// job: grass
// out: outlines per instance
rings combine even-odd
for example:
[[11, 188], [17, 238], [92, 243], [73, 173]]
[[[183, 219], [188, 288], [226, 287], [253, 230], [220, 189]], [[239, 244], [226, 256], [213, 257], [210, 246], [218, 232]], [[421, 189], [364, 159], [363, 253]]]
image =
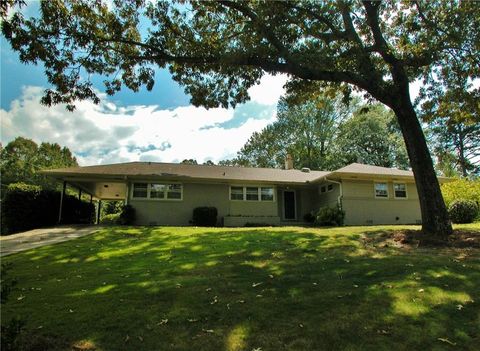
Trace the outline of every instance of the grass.
[[[1, 313], [4, 321], [16, 316], [27, 320], [25, 335], [31, 344], [40, 339], [49, 344], [47, 349], [107, 350], [228, 350], [473, 350], [480, 346], [480, 251], [476, 249], [420, 249], [370, 248], [362, 245], [362, 235], [374, 235], [400, 227], [352, 227], [321, 229], [292, 227], [243, 229], [159, 227], [111, 227], [91, 236], [10, 256], [2, 260], [12, 264], [9, 274], [19, 281]], [[461, 227], [480, 231], [479, 223]]]

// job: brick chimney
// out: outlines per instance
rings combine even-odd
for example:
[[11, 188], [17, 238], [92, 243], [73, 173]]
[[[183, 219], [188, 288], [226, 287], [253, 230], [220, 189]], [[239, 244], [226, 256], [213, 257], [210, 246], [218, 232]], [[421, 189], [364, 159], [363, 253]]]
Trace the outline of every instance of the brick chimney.
[[291, 155], [289, 154], [287, 154], [285, 161], [285, 170], [289, 170], [294, 169], [293, 164], [293, 159]]

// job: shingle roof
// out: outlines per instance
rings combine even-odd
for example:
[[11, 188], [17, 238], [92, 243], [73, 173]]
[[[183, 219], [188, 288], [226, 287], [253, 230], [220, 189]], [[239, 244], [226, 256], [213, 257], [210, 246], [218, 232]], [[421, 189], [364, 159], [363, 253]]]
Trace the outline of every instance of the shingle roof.
[[413, 177], [414, 175], [412, 171], [401, 170], [393, 168], [388, 168], [376, 166], [357, 163], [353, 163], [349, 165], [339, 169], [332, 173], [349, 173], [370, 175], [374, 175], [397, 176], [404, 176]]
[[194, 165], [170, 163], [144, 162], [131, 162], [126, 163], [69, 168], [49, 170], [41, 172], [54, 177], [82, 176], [113, 177], [120, 177], [129, 176], [133, 177], [150, 176], [159, 176], [167, 178], [196, 179], [201, 179], [266, 182], [306, 184], [327, 175], [331, 172], [317, 171], [303, 172], [299, 170], [287, 170], [267, 168], [255, 168], [223, 166]]

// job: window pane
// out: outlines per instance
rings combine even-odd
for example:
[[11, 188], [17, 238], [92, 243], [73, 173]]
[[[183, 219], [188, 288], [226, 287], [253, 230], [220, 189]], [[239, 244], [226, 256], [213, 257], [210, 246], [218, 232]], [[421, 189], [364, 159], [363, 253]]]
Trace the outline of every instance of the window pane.
[[328, 190], [329, 192], [333, 190], [333, 184], [329, 184], [328, 186]]
[[322, 193], [326, 192], [326, 188], [327, 187], [323, 186], [321, 188], [321, 193]]
[[160, 198], [160, 199], [164, 198], [165, 194], [164, 196], [166, 186], [163, 184], [151, 184], [150, 187], [150, 198]]
[[406, 184], [394, 184], [395, 197], [400, 198], [406, 198], [407, 194], [406, 193]]
[[375, 196], [378, 197], [382, 197], [387, 198], [388, 196], [387, 183], [375, 183]]
[[243, 200], [243, 187], [231, 187], [231, 200]]
[[272, 188], [266, 187], [262, 187], [261, 190], [261, 200], [264, 201], [273, 201], [274, 197], [274, 189]]
[[178, 184], [171, 184], [167, 185], [167, 198], [170, 199], [181, 199], [182, 195], [182, 185]]
[[247, 187], [246, 190], [246, 199], [249, 200], [254, 200], [258, 201], [259, 198], [258, 193], [258, 188], [256, 187]]
[[146, 198], [147, 196], [147, 184], [145, 183], [134, 183], [133, 186], [133, 197], [136, 198]]

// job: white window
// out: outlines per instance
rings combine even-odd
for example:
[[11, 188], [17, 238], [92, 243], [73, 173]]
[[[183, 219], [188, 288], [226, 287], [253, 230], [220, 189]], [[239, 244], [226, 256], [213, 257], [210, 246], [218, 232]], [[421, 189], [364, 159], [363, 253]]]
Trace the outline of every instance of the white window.
[[230, 186], [230, 199], [240, 201], [274, 201], [274, 187], [244, 186]]
[[244, 194], [243, 192], [244, 188], [242, 187], [233, 187], [233, 186], [229, 189], [231, 189], [231, 197], [230, 195], [231, 200], [244, 200]]
[[181, 199], [182, 197], [182, 186], [179, 184], [170, 184], [166, 186], [167, 195], [167, 199]]
[[148, 190], [148, 184], [146, 183], [134, 183], [133, 186], [133, 197], [136, 198], [147, 198]]
[[378, 198], [388, 198], [388, 187], [387, 183], [375, 183], [375, 197]]
[[162, 184], [150, 184], [150, 198], [163, 199], [165, 198], [165, 191], [166, 185]]
[[182, 200], [183, 196], [183, 186], [180, 184], [173, 184], [151, 183], [133, 183], [132, 198], [137, 199], [167, 200]]
[[407, 193], [406, 184], [404, 183], [394, 183], [394, 197], [397, 198], [407, 198]]
[[262, 187], [261, 190], [261, 201], [273, 201], [274, 199], [274, 189], [270, 187]]
[[246, 200], [253, 201], [258, 201], [259, 199], [258, 190], [260, 189], [257, 187], [246, 187]]

